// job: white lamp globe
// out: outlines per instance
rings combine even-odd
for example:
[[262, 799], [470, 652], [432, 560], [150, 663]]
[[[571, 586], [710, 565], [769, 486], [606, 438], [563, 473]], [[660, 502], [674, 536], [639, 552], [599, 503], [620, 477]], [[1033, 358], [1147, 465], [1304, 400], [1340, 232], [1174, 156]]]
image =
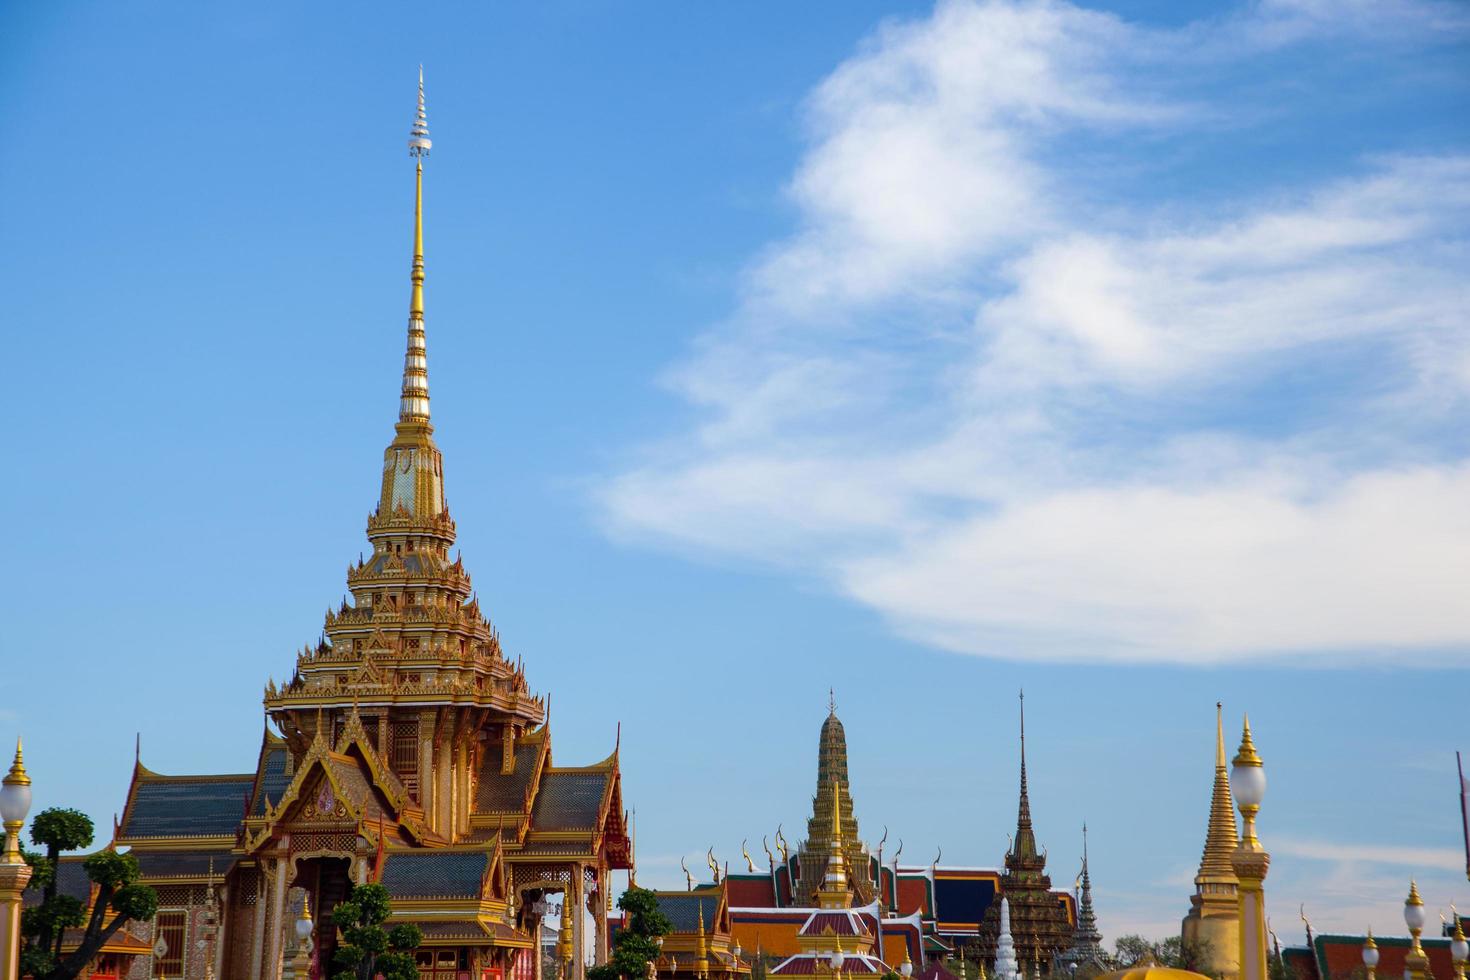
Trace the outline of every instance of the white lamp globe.
[[1452, 960], [1458, 963], [1462, 963], [1470, 958], [1470, 942], [1463, 938], [1457, 938], [1451, 941], [1451, 954]]
[[732, 954], [737, 961], [741, 957], [742, 951], [742, 947], [738, 943], [732, 948]]
[[1378, 964], [1380, 956], [1379, 951], [1375, 946], [1365, 946], [1362, 951], [1362, 959], [1365, 966], [1369, 968], [1375, 968]]
[[295, 931], [299, 939], [306, 939], [311, 935], [314, 925], [313, 921], [305, 915], [304, 915], [295, 922]]
[[1427, 920], [1427, 914], [1425, 906], [1421, 904], [1406, 903], [1404, 907], [1404, 919], [1409, 930], [1422, 930]]
[[1230, 789], [1239, 805], [1260, 807], [1266, 790], [1266, 778], [1263, 766], [1259, 765], [1237, 764], [1232, 768]]
[[913, 969], [913, 963], [907, 960], [900, 965], [899, 971], [902, 976], [906, 978], [911, 976]]
[[845, 962], [845, 956], [840, 949], [831, 954], [829, 962], [834, 970], [841, 970]]
[[32, 797], [31, 786], [27, 783], [7, 779], [0, 788], [0, 821], [7, 823], [19, 823], [24, 821], [30, 809]]

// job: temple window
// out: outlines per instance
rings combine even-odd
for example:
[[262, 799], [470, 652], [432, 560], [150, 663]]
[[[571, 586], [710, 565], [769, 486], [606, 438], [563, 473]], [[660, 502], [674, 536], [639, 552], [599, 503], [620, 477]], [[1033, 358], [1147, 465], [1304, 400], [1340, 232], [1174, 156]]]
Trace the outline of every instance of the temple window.
[[155, 959], [153, 974], [160, 977], [182, 976], [184, 956], [187, 951], [185, 942], [186, 912], [182, 910], [158, 911], [155, 921], [156, 936], [166, 945], [166, 951], [163, 957]]

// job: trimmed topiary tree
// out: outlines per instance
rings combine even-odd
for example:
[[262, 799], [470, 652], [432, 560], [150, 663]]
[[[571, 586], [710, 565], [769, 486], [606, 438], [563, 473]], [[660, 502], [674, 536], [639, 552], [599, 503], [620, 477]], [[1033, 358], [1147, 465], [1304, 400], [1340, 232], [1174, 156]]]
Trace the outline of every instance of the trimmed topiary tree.
[[342, 932], [343, 944], [335, 950], [333, 980], [372, 980], [380, 975], [385, 980], [418, 980], [419, 975], [412, 952], [422, 943], [422, 933], [416, 925], [401, 924], [389, 930], [381, 925], [391, 917], [391, 901], [387, 889], [378, 883], [353, 886], [346, 899], [332, 910], [332, 923]]

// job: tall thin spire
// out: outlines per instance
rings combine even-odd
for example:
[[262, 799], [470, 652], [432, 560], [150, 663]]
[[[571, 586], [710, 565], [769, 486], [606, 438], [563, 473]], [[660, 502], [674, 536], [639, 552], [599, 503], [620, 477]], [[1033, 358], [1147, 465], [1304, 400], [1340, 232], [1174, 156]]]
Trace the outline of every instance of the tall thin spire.
[[1077, 918], [1072, 945], [1060, 958], [1063, 965], [1101, 964], [1104, 960], [1104, 952], [1101, 942], [1101, 935], [1097, 927], [1091, 891], [1088, 855], [1088, 832], [1085, 822], [1083, 828], [1083, 850]]
[[417, 111], [408, 142], [409, 154], [417, 160], [416, 171], [413, 248], [411, 278], [412, 282], [407, 344], [400, 404], [400, 421], [427, 421], [430, 415], [427, 373], [423, 293], [424, 277], [423, 216], [423, 160], [429, 155], [432, 144], [427, 126], [422, 66], [420, 66]]
[[1019, 694], [1020, 706], [1020, 786], [1017, 830], [1014, 851], [1021, 856], [1031, 856], [1037, 854], [1030, 809], [1025, 751], [1024, 696], [1023, 689]]
[[[1237, 824], [1232, 800], [1223, 731], [1223, 705], [1217, 701], [1217, 738], [1214, 779], [1206, 839], [1198, 874], [1195, 879], [1196, 886], [1217, 885], [1235, 885], [1238, 880], [1231, 862], [1231, 856], [1237, 844]], [[1216, 889], [1202, 887], [1201, 891], [1211, 891]]]

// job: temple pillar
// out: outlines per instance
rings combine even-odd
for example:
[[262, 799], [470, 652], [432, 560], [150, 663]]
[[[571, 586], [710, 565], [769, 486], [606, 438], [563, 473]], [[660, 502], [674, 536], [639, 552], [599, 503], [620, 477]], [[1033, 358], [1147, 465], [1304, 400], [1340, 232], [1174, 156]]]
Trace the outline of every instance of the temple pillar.
[[571, 980], [585, 980], [585, 903], [584, 870], [581, 864], [572, 866], [568, 901], [564, 903], [564, 907], [573, 916], [572, 930], [573, 958]]
[[446, 837], [452, 837], [453, 793], [453, 749], [451, 732], [437, 745], [435, 805], [435, 829]]
[[456, 764], [454, 768], [455, 790], [452, 808], [453, 818], [452, 829], [455, 837], [468, 832], [468, 820], [471, 807], [468, 799], [470, 763], [470, 741], [466, 734], [461, 734], [456, 747]]
[[430, 708], [419, 711], [419, 742], [418, 765], [419, 801], [432, 828], [434, 822], [435, 804], [435, 787], [432, 780], [433, 770], [433, 736], [436, 713], [434, 709]]
[[267, 896], [269, 879], [264, 859], [259, 864], [256, 886], [255, 911], [253, 924], [250, 957], [250, 980], [257, 980], [261, 977], [262, 955], [265, 939], [265, 916], [268, 900]]
[[534, 916], [534, 927], [530, 930], [534, 940], [532, 962], [532, 980], [543, 980], [542, 947], [541, 938], [544, 918], [540, 916]]
[[212, 951], [212, 978], [223, 978], [224, 953], [227, 940], [226, 925], [230, 918], [229, 911], [230, 890], [228, 885], [221, 885], [218, 894], [217, 919], [215, 930], [214, 945]]
[[610, 872], [606, 867], [599, 865], [597, 872], [597, 899], [595, 912], [596, 916], [596, 939], [595, 964], [600, 965], [607, 963], [609, 958], [609, 936], [607, 908], [610, 880]]
[[[278, 856], [273, 861], [275, 872], [275, 879], [272, 889], [270, 914], [267, 919], [270, 928], [269, 945], [269, 954], [262, 976], [262, 980], [280, 978], [283, 952], [282, 944], [285, 922], [286, 879], [288, 875], [287, 860], [285, 856]], [[287, 840], [283, 839], [282, 848], [286, 845]]]

